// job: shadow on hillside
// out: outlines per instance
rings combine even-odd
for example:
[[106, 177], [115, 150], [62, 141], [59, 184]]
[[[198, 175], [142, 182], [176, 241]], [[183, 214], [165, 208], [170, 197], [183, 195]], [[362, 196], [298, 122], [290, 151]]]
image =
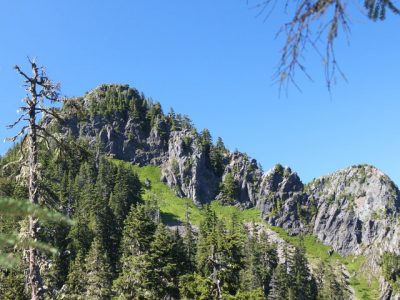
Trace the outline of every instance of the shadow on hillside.
[[182, 224], [182, 223], [175, 214], [167, 213], [161, 213], [161, 218], [164, 224], [168, 225], [169, 226], [178, 226]]

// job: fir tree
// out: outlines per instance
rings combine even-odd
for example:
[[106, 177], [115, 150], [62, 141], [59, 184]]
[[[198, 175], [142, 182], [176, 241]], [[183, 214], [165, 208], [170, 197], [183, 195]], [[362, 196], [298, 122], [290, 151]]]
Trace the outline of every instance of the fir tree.
[[230, 204], [234, 202], [237, 196], [238, 192], [238, 186], [236, 181], [232, 172], [228, 172], [225, 176], [224, 180], [222, 184], [221, 192], [225, 201]]
[[291, 282], [289, 290], [291, 299], [298, 299], [303, 300], [310, 299], [316, 299], [315, 286], [315, 282], [312, 276], [308, 267], [308, 262], [305, 256], [305, 250], [302, 242], [301, 245], [295, 248], [293, 255], [289, 256], [288, 266], [290, 277], [290, 282]]
[[84, 256], [80, 250], [76, 256], [74, 261], [70, 264], [69, 273], [67, 279], [67, 292], [68, 298], [73, 299], [83, 299], [86, 292], [86, 273]]
[[285, 267], [281, 265], [278, 265], [274, 271], [270, 283], [268, 298], [268, 299], [273, 300], [289, 299], [288, 298], [289, 294], [288, 289], [288, 276], [286, 272]]
[[211, 147], [210, 155], [210, 159], [211, 165], [215, 173], [218, 177], [222, 176], [226, 165], [226, 159], [225, 157], [228, 152], [221, 138], [219, 136], [217, 139], [216, 145]]
[[111, 279], [111, 268], [109, 259], [107, 253], [104, 248], [99, 239], [95, 238], [92, 243], [91, 247], [85, 261], [86, 276], [85, 280], [86, 288], [86, 294], [87, 298], [92, 299], [111, 299], [111, 288], [112, 284]]
[[172, 236], [168, 229], [163, 224], [159, 224], [155, 233], [154, 239], [151, 245], [149, 258], [150, 263], [146, 265], [150, 268], [146, 273], [149, 274], [149, 289], [153, 291], [156, 299], [166, 299], [171, 298], [176, 299], [179, 297], [178, 282], [178, 277], [183, 270], [179, 268], [180, 264], [178, 255], [183, 253], [183, 249], [178, 247], [177, 241]]

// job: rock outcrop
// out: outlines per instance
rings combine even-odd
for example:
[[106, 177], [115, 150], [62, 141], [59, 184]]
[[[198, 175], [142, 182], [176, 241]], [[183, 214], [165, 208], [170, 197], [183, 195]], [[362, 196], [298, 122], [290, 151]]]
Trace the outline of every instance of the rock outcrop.
[[207, 158], [201, 146], [197, 141], [194, 133], [190, 131], [182, 131], [172, 132], [169, 142], [167, 157], [161, 166], [162, 174], [161, 180], [173, 187], [177, 194], [182, 197], [187, 197], [192, 199], [196, 205], [200, 205], [209, 202], [215, 197], [218, 187], [218, 181], [214, 173], [209, 166], [207, 162]]
[[316, 212], [311, 223], [311, 232], [326, 244], [333, 246], [335, 250], [344, 255], [367, 253], [375, 250], [397, 252], [400, 239], [399, 232], [399, 218], [400, 202], [398, 189], [388, 177], [376, 168], [366, 165], [359, 165], [342, 170], [315, 180], [307, 186], [306, 191], [310, 203], [316, 206]]

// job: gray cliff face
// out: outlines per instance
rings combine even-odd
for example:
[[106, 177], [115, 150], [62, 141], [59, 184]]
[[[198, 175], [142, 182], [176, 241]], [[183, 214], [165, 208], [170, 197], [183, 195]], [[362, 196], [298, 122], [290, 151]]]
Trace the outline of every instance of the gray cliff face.
[[[155, 125], [149, 130], [136, 122], [132, 116], [126, 111], [113, 111], [105, 115], [92, 113], [93, 115], [88, 113], [94, 106], [99, 105], [105, 101], [103, 94], [110, 90], [117, 90], [120, 95], [127, 97], [129, 93], [137, 93], [137, 91], [131, 89], [126, 85], [103, 85], [98, 88], [88, 93], [82, 98], [78, 99], [79, 106], [77, 110], [79, 112], [72, 114], [64, 126], [62, 130], [73, 136], [83, 138], [88, 141], [90, 146], [94, 148], [98, 147], [104, 153], [115, 158], [132, 162], [139, 165], [152, 164], [159, 165], [165, 159], [168, 148], [168, 136], [170, 129], [167, 123], [159, 118], [154, 119]], [[168, 133], [162, 137], [162, 133]]]
[[[261, 182], [262, 172], [258, 166], [256, 160], [250, 158], [245, 154], [238, 152], [228, 153], [226, 158], [227, 164], [225, 168], [221, 180], [222, 184], [225, 180], [227, 175], [232, 174], [238, 189], [234, 198], [234, 204], [243, 208], [254, 207], [258, 200], [258, 193], [260, 182]], [[216, 198], [218, 200], [223, 203], [227, 203], [224, 195], [221, 191]]]
[[311, 232], [326, 244], [331, 245], [335, 250], [344, 255], [367, 253], [374, 251], [391, 251], [398, 252], [399, 236], [398, 224], [400, 203], [398, 189], [386, 175], [372, 166], [362, 165], [345, 169], [313, 181], [307, 188], [309, 202], [316, 206], [316, 213], [311, 223]]
[[187, 197], [192, 199], [196, 205], [200, 205], [209, 202], [215, 197], [218, 186], [218, 180], [208, 165], [206, 156], [198, 142], [195, 135], [190, 131], [179, 131], [171, 133], [167, 155], [167, 158], [161, 166], [162, 174], [162, 180], [175, 190], [177, 194], [182, 197]]
[[276, 165], [276, 166], [263, 175], [257, 197], [258, 199], [256, 206], [260, 209], [265, 220], [266, 220], [272, 225], [281, 227], [287, 230], [289, 234], [296, 234], [305, 233], [307, 230], [307, 221], [309, 218], [306, 207], [307, 203], [307, 196], [303, 192], [303, 185], [298, 175], [289, 168]]

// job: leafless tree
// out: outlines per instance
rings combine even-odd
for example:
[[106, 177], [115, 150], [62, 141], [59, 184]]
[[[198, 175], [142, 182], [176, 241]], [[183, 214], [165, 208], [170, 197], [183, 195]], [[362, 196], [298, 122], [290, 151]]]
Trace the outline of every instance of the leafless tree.
[[[328, 90], [330, 90], [338, 72], [345, 79], [343, 72], [340, 69], [335, 56], [334, 43], [340, 31], [347, 35], [350, 30], [349, 4], [356, 5], [364, 12], [371, 21], [385, 20], [387, 10], [399, 15], [400, 11], [392, 0], [285, 0], [266, 0], [262, 1], [258, 0], [252, 1], [248, 1], [249, 5], [258, 10], [258, 15], [267, 19], [277, 6], [282, 7], [285, 12], [292, 11], [289, 22], [285, 23], [279, 31], [278, 34], [284, 33], [286, 37], [282, 50], [280, 62], [275, 77], [280, 86], [286, 86], [291, 83], [298, 87], [295, 79], [296, 71], [299, 70], [304, 73], [307, 77], [311, 78], [306, 69], [304, 55], [305, 50], [309, 47], [313, 48], [321, 58], [325, 66], [325, 77]], [[320, 47], [321, 43], [325, 49]]]
[[[24, 86], [27, 92], [26, 97], [22, 99], [23, 105], [19, 108], [20, 116], [13, 124], [8, 125], [8, 128], [12, 128], [22, 126], [16, 135], [7, 140], [15, 141], [20, 138], [21, 151], [22, 155], [19, 162], [21, 166], [25, 166], [27, 171], [26, 178], [28, 182], [29, 201], [34, 204], [39, 204], [39, 172], [38, 159], [39, 143], [42, 139], [48, 146], [50, 138], [58, 142], [60, 141], [44, 127], [41, 126], [38, 115], [48, 115], [56, 119], [60, 118], [55, 109], [46, 107], [46, 102], [53, 103], [63, 101], [59, 95], [60, 85], [52, 82], [47, 76], [43, 67], [39, 67], [35, 61], [28, 58], [32, 72], [31, 76], [21, 70], [20, 66], [15, 66], [15, 70], [24, 78]], [[38, 262], [38, 251], [34, 246], [30, 246], [26, 251], [26, 257], [29, 268], [27, 274], [27, 281], [30, 287], [31, 293], [31, 299], [35, 300], [39, 299], [43, 299], [44, 293], [43, 283]], [[32, 213], [28, 218], [28, 232], [29, 238], [33, 241], [37, 241], [38, 227], [38, 218]]]

